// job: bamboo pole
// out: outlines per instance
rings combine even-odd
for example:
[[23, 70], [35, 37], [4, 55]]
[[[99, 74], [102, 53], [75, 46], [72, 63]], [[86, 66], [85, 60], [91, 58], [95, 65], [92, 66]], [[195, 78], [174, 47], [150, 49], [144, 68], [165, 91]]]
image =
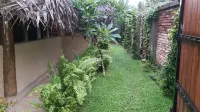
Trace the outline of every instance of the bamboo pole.
[[12, 24], [3, 18], [2, 38], [3, 52], [3, 65], [4, 87], [4, 94], [6, 97], [15, 96], [17, 93], [17, 86], [16, 75], [15, 58], [15, 49], [14, 45], [13, 30], [11, 28]]

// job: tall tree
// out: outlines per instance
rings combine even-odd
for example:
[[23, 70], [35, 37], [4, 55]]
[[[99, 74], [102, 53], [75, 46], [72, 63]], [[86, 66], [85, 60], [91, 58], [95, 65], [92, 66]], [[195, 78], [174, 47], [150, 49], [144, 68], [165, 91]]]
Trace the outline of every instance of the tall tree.
[[4, 90], [4, 94], [6, 97], [9, 96], [13, 96], [17, 94], [17, 86], [16, 75], [15, 58], [14, 40], [13, 35], [13, 30], [11, 28], [12, 23], [7, 20], [8, 19], [2, 18], [2, 25], [0, 25], [4, 27], [0, 29], [4, 31], [0, 31], [3, 32], [2, 35], [3, 54], [3, 68]]
[[[1, 27], [2, 32], [1, 35], [2, 39], [3, 51], [3, 70], [4, 88], [4, 95], [7, 96], [13, 96], [17, 94], [17, 87], [16, 76], [15, 59], [15, 52], [14, 45], [13, 30], [11, 28], [12, 25], [8, 18], [5, 18], [5, 16], [2, 16], [1, 21], [1, 25], [0, 25], [2, 28]], [[6, 4], [10, 1], [6, 0], [2, 0], [1, 3], [2, 4]]]

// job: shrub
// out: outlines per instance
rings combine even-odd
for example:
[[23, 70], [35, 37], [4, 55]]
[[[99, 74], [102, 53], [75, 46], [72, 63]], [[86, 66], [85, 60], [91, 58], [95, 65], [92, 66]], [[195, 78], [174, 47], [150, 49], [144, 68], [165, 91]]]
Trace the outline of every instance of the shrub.
[[[103, 58], [103, 62], [105, 70], [109, 69], [108, 68], [108, 67], [112, 61], [112, 57], [108, 56], [110, 55], [105, 55], [104, 53]], [[98, 71], [102, 72], [103, 70], [102, 64], [100, 63], [99, 63], [97, 71]]]
[[[60, 57], [57, 70], [53, 69], [53, 66], [49, 63], [48, 62], [49, 70], [51, 75], [50, 76], [51, 79], [49, 84], [41, 86], [35, 89], [33, 92], [40, 93], [40, 97], [39, 97], [42, 102], [42, 104], [36, 104], [37, 107], [40, 107], [49, 112], [72, 112], [77, 111], [77, 107], [80, 105], [83, 105], [85, 98], [92, 88], [92, 83], [95, 79], [95, 74], [96, 76], [97, 71], [102, 71], [102, 62], [99, 50], [96, 46], [89, 46], [87, 50], [79, 57], [74, 61], [72, 62], [68, 62], [63, 55]], [[109, 56], [109, 52], [108, 50], [104, 50], [102, 49], [101, 51], [103, 55], [103, 58], [104, 66], [107, 70], [109, 64], [111, 63], [111, 57]]]
[[104, 50], [108, 50], [109, 48], [109, 42], [105, 40], [104, 41], [100, 41], [99, 44], [99, 48]]
[[[94, 46], [89, 46], [87, 50], [76, 60], [72, 62], [68, 62], [63, 55], [60, 57], [57, 70], [53, 69], [52, 65], [50, 63], [48, 64], [51, 75], [51, 79], [49, 84], [41, 86], [35, 89], [34, 92], [38, 92], [40, 93], [40, 97], [39, 97], [42, 102], [42, 104], [38, 104], [37, 106], [38, 106], [49, 112], [72, 112], [77, 111], [77, 107], [80, 105], [83, 105], [85, 98], [92, 88], [92, 83], [95, 79], [95, 74], [96, 76], [97, 71], [102, 71], [101, 57], [100, 54], [99, 50]], [[111, 63], [111, 58], [109, 55], [109, 51], [107, 50], [103, 50], [102, 48], [103, 60], [105, 69], [107, 69], [109, 64]]]
[[[99, 58], [100, 60], [101, 56], [100, 53], [97, 47], [93, 46], [89, 46], [89, 48], [85, 51], [87, 52], [84, 52], [81, 56], [81, 57], [90, 56], [95, 58]], [[109, 55], [109, 51], [104, 49], [101, 49], [101, 51], [103, 55], [103, 61], [105, 70], [109, 69], [108, 68], [108, 67], [112, 61], [112, 57]], [[102, 64], [100, 61], [97, 67], [98, 69], [97, 70], [98, 72], [102, 72], [103, 70]]]
[[40, 99], [43, 103], [40, 106], [49, 112], [71, 112], [76, 111], [78, 105], [82, 105], [85, 98], [89, 91], [91, 90], [92, 86], [92, 82], [95, 80], [96, 68], [100, 60], [99, 58], [84, 57], [80, 60], [69, 63], [65, 58], [66, 57], [62, 56], [61, 57], [59, 61], [58, 73], [56, 74], [55, 69], [54, 71], [51, 67], [51, 70], [53, 70], [55, 74], [51, 76], [51, 80], [49, 84], [42, 86], [41, 86], [34, 91], [36, 92], [40, 92]]
[[142, 61], [143, 68], [143, 72], [149, 72], [147, 73], [151, 72], [155, 72], [158, 71], [159, 68], [158, 65], [157, 65], [152, 62], [148, 60], [144, 60], [146, 61]]
[[97, 47], [92, 45], [89, 45], [89, 47], [87, 49], [80, 57], [84, 57], [88, 56], [92, 57], [96, 57], [96, 55], [98, 51]]
[[[107, 71], [108, 67], [112, 61], [112, 57], [109, 55], [109, 51], [107, 50], [101, 50], [103, 58], [103, 63], [105, 71], [106, 69]], [[98, 67], [97, 71], [99, 72], [103, 72], [103, 69], [101, 61], [100, 64], [99, 62], [97, 69]], [[96, 57], [101, 59], [101, 55], [99, 51], [96, 51], [95, 56]]]

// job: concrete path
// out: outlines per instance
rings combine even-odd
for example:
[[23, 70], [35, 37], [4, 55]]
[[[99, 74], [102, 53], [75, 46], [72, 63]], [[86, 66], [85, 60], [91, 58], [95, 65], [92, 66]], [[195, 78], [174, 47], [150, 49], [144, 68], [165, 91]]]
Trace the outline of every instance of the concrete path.
[[[8, 112], [45, 112], [41, 109], [40, 109], [33, 105], [34, 104], [41, 103], [39, 100], [38, 96], [40, 95], [36, 94], [35, 94], [31, 96], [30, 95], [29, 93], [28, 95], [24, 97], [21, 101], [17, 102], [17, 104], [15, 106], [8, 109]], [[49, 79], [46, 79], [42, 81], [42, 84], [47, 84], [49, 81]]]
[[40, 109], [38, 109], [33, 105], [31, 104], [34, 103], [40, 103], [38, 96], [34, 95], [36, 96], [27, 96], [24, 98], [13, 107], [8, 110], [8, 112], [44, 112]]

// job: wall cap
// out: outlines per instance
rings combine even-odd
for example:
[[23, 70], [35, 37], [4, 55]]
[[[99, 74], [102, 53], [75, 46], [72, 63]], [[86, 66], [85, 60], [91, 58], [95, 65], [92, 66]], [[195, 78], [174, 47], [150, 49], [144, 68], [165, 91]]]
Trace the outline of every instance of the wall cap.
[[177, 1], [174, 1], [170, 2], [159, 7], [158, 10], [160, 11], [165, 10], [176, 7], [180, 7], [180, 3]]

